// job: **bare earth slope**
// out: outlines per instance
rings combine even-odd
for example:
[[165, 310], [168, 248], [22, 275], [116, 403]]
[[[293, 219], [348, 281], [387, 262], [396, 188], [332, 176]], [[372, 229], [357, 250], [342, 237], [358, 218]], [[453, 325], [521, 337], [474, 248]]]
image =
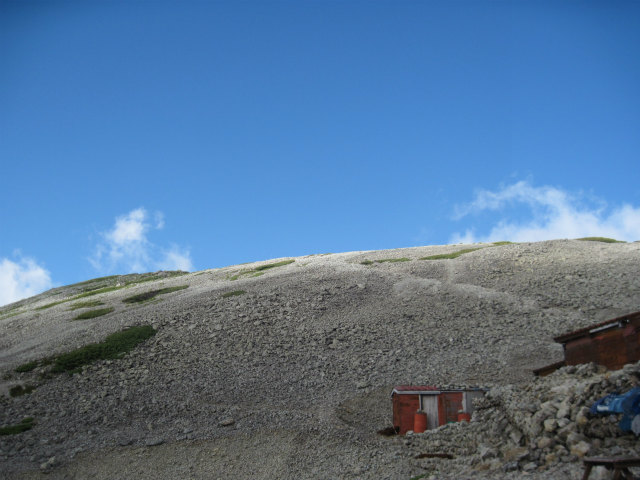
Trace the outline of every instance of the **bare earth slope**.
[[[83, 286], [63, 287], [0, 309], [0, 426], [18, 423], [23, 417], [34, 417], [35, 427], [18, 435], [0, 436], [0, 470], [10, 478], [120, 478], [381, 478], [406, 479], [426, 472], [402, 438], [384, 438], [375, 432], [391, 424], [390, 388], [395, 384], [459, 384], [501, 387], [532, 382], [531, 370], [563, 358], [553, 336], [640, 309], [640, 242], [620, 244], [564, 240], [525, 244], [424, 247], [300, 257], [290, 264], [260, 270], [261, 266], [285, 260], [281, 259], [138, 282], [128, 277], [104, 280], [105, 284], [126, 287], [41, 309], [37, 308], [81, 294]], [[99, 340], [130, 325], [152, 324], [158, 333], [121, 359], [97, 362], [78, 373], [40, 377], [48, 366], [17, 374], [15, 368], [29, 361], [43, 359]], [[93, 319], [72, 321], [81, 310], [69, 311], [74, 302], [98, 300], [115, 311]], [[189, 286], [143, 303], [122, 303], [122, 299], [159, 288]], [[471, 248], [482, 248], [453, 259], [423, 260], [419, 258]], [[7, 393], [12, 386], [29, 384], [38, 387], [30, 394], [12, 398]], [[246, 293], [230, 296], [222, 294], [241, 290]], [[410, 261], [374, 261], [404, 258]]]

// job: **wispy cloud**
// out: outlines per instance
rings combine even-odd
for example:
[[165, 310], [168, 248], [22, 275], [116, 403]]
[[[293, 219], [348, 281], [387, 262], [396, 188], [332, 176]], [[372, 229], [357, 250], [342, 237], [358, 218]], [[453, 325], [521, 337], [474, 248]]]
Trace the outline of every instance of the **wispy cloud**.
[[[451, 238], [451, 243], [468, 243], [507, 240], [519, 242], [592, 236], [600, 236], [632, 241], [640, 239], [640, 208], [627, 204], [609, 208], [604, 200], [594, 199], [587, 200], [581, 195], [572, 194], [556, 187], [546, 186], [536, 187], [525, 181], [521, 181], [514, 184], [506, 186], [497, 191], [480, 190], [476, 194], [473, 202], [456, 207], [455, 220], [479, 214], [484, 211], [500, 212], [500, 218], [495, 220], [488, 233], [477, 233], [474, 228], [469, 228], [463, 233], [456, 233]], [[511, 207], [525, 207], [526, 217], [513, 218], [513, 213], [506, 212]]]
[[89, 259], [95, 269], [105, 274], [123, 270], [128, 273], [158, 270], [192, 270], [193, 267], [189, 250], [173, 245], [169, 248], [164, 248], [151, 242], [148, 237], [151, 231], [162, 229], [165, 224], [164, 215], [160, 212], [156, 212], [153, 217], [153, 222], [145, 208], [137, 208], [125, 215], [116, 217], [113, 228], [101, 234], [102, 240], [96, 247], [94, 256]]
[[0, 259], [0, 305], [11, 303], [34, 295], [50, 288], [53, 286], [49, 272], [41, 266], [37, 264], [34, 259], [27, 257], [22, 257], [18, 252], [15, 256], [15, 261], [5, 258]]

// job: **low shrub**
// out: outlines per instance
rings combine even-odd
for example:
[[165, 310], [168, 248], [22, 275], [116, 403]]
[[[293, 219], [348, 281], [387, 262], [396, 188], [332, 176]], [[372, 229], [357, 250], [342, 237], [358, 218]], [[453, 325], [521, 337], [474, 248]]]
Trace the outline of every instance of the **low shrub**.
[[35, 310], [42, 310], [50, 308], [57, 305], [71, 301], [73, 299], [64, 299], [66, 300], [62, 300], [54, 302], [35, 308]]
[[84, 293], [80, 294], [73, 298], [74, 299], [78, 299], [86, 297], [114, 291], [124, 288], [124, 286], [110, 286], [108, 287], [100, 288], [95, 290], [91, 290]]
[[233, 281], [245, 276], [256, 277], [264, 274], [266, 270], [283, 266], [290, 264], [296, 261], [293, 259], [278, 262], [259, 266], [253, 269], [243, 270], [227, 278]]
[[411, 259], [404, 257], [400, 258], [390, 258], [375, 260], [368, 260], [368, 259], [361, 262], [360, 263], [360, 264], [365, 265], [371, 265], [375, 263], [389, 263], [406, 262], [411, 260]]
[[21, 433], [30, 429], [35, 425], [33, 417], [26, 417], [18, 424], [8, 426], [0, 428], [0, 435], [11, 435]]
[[295, 262], [294, 258], [289, 260], [285, 260], [280, 262], [278, 262], [271, 264], [262, 265], [255, 268], [254, 271], [261, 271], [265, 270], [279, 267], [287, 265]]
[[107, 336], [103, 342], [90, 344], [67, 353], [57, 356], [54, 360], [54, 364], [51, 371], [54, 373], [71, 372], [76, 371], [83, 366], [94, 362], [98, 360], [119, 358], [145, 340], [155, 335], [156, 331], [152, 326], [148, 325], [131, 327], [122, 331]]
[[584, 238], [580, 238], [577, 240], [586, 241], [595, 241], [607, 243], [626, 243], [626, 242], [610, 238], [604, 237], [582, 237]]
[[87, 308], [99, 306], [104, 305], [104, 303], [100, 301], [96, 300], [91, 301], [79, 302], [71, 305], [69, 309], [71, 311], [83, 308]]
[[242, 295], [246, 293], [246, 291], [242, 290], [237, 290], [235, 291], [227, 292], [221, 295], [222, 298], [227, 298], [229, 297]]
[[477, 248], [473, 248], [460, 250], [459, 251], [447, 254], [441, 254], [424, 257], [420, 258], [420, 260], [430, 260], [449, 259], [453, 259], [458, 257], [464, 254], [472, 252], [481, 249], [482, 247]]
[[188, 288], [188, 285], [183, 285], [181, 286], [169, 287], [161, 289], [155, 290], [150, 291], [139, 294], [123, 299], [123, 303], [138, 303], [150, 300], [157, 296]]
[[24, 386], [20, 385], [16, 385], [9, 390], [10, 396], [13, 397], [21, 396], [26, 394], [30, 394], [34, 389], [35, 391], [35, 386], [29, 385]]
[[21, 365], [16, 368], [14, 372], [23, 373], [29, 372], [33, 370], [38, 366], [39, 362], [37, 361], [32, 361]]
[[116, 309], [113, 307], [109, 307], [107, 308], [87, 311], [80, 314], [75, 317], [74, 320], [83, 320], [90, 319], [105, 315], [114, 311]]

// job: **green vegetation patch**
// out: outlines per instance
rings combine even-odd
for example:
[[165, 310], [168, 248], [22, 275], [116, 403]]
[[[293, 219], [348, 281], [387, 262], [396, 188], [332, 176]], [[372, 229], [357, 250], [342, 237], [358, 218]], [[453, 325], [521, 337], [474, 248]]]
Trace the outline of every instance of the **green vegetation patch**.
[[265, 271], [257, 272], [256, 272], [252, 270], [250, 271], [244, 271], [240, 272], [237, 274], [230, 277], [228, 278], [233, 281], [245, 276], [252, 277], [257, 277], [263, 275], [264, 275]]
[[35, 425], [33, 417], [27, 417], [22, 420], [19, 424], [12, 425], [0, 428], [0, 435], [10, 435], [17, 434], [21, 433], [30, 429]]
[[278, 262], [271, 264], [262, 265], [255, 268], [254, 271], [259, 272], [257, 271], [262, 271], [287, 265], [295, 262], [294, 258], [289, 260], [285, 260], [280, 262]]
[[404, 257], [400, 258], [390, 258], [375, 260], [374, 261], [368, 260], [361, 261], [360, 264], [365, 265], [371, 265], [374, 263], [391, 263], [406, 262], [411, 260], [411, 259]]
[[[188, 274], [189, 272], [179, 271], [167, 271], [152, 273], [121, 275], [114, 275], [92, 279], [81, 282], [71, 285], [71, 287], [79, 288], [85, 293], [112, 287], [117, 283], [123, 284], [117, 287], [122, 288], [125, 286], [131, 285], [179, 276]], [[111, 283], [114, 285], [109, 285]]]
[[287, 265], [295, 262], [295, 259], [290, 259], [270, 264], [262, 265], [250, 270], [243, 270], [239, 272], [234, 275], [229, 277], [229, 280], [236, 280], [242, 277], [248, 276], [249, 277], [256, 277], [264, 274], [267, 270]]
[[[132, 274], [124, 276], [115, 275], [93, 279], [77, 283], [69, 286], [81, 291], [82, 292], [72, 297], [47, 304], [37, 308], [34, 310], [44, 310], [60, 304], [83, 298], [119, 290], [129, 286], [158, 280], [171, 278], [188, 274], [190, 272], [180, 271], [161, 272], [145, 274]], [[71, 308], [71, 310], [93, 306], [101, 305], [101, 303], [90, 305], [89, 304], [80, 306], [82, 302]]]
[[8, 313], [0, 315], [0, 320], [1, 320], [13, 317], [18, 315], [23, 312], [17, 311], [9, 311]]
[[96, 300], [91, 301], [79, 302], [71, 305], [69, 309], [71, 311], [83, 308], [87, 308], [99, 306], [104, 305], [104, 303], [100, 301]]
[[496, 246], [507, 245], [514, 244], [514, 242], [508, 241], [499, 241], [497, 242], [493, 242], [492, 245]]
[[460, 250], [459, 251], [447, 254], [441, 254], [424, 257], [420, 258], [420, 260], [429, 260], [450, 259], [454, 259], [464, 254], [472, 252], [481, 249], [482, 247], [477, 248], [473, 248]]
[[610, 238], [604, 237], [583, 237], [585, 238], [580, 238], [577, 240], [586, 241], [594, 241], [608, 243], [626, 243], [626, 242]]
[[139, 344], [149, 338], [155, 335], [156, 331], [152, 326], [148, 325], [131, 327], [122, 331], [107, 336], [103, 342], [90, 344], [67, 353], [57, 356], [54, 360], [54, 365], [51, 371], [54, 373], [71, 372], [76, 371], [82, 367], [98, 360], [111, 359], [119, 358]]
[[29, 372], [33, 370], [39, 365], [39, 361], [33, 361], [26, 363], [19, 366], [14, 370], [18, 373], [22, 373]]
[[50, 308], [57, 305], [71, 301], [73, 299], [69, 298], [71, 299], [67, 299], [54, 302], [38, 307], [34, 310], [42, 310]]
[[91, 290], [84, 293], [80, 294], [73, 298], [74, 299], [78, 299], [86, 297], [114, 291], [119, 290], [126, 287], [122, 286], [108, 286], [110, 287], [105, 287], [94, 290]]
[[152, 299], [159, 295], [167, 294], [176, 291], [182, 290], [188, 288], [188, 285], [183, 285], [181, 286], [169, 287], [161, 289], [149, 291], [126, 298], [122, 300], [125, 303], [138, 303], [147, 301]]
[[14, 397], [21, 396], [26, 394], [30, 394], [34, 389], [35, 391], [35, 386], [31, 385], [27, 385], [23, 387], [22, 385], [17, 385], [13, 387], [9, 390], [10, 397]]
[[75, 317], [74, 320], [83, 320], [90, 319], [105, 315], [114, 311], [116, 309], [113, 307], [106, 308], [87, 311], [80, 314]]
[[237, 290], [235, 291], [227, 292], [221, 295], [222, 298], [226, 298], [236, 296], [242, 295], [246, 293], [246, 291], [242, 290]]
[[129, 281], [125, 281], [125, 284], [128, 285], [144, 283], [158, 280], [167, 279], [175, 277], [189, 274], [189, 272], [183, 271], [167, 271], [169, 272], [164, 272], [156, 274], [150, 274], [141, 278]]

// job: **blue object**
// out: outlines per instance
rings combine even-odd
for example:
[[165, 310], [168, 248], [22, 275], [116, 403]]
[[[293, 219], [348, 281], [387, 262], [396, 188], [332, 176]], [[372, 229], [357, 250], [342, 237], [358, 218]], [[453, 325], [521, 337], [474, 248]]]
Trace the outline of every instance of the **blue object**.
[[610, 394], [596, 401], [590, 409], [590, 413], [594, 414], [602, 414], [623, 413], [624, 415], [619, 425], [622, 430], [627, 432], [632, 430], [631, 426], [634, 417], [640, 413], [640, 387], [636, 387], [622, 395], [616, 393]]

